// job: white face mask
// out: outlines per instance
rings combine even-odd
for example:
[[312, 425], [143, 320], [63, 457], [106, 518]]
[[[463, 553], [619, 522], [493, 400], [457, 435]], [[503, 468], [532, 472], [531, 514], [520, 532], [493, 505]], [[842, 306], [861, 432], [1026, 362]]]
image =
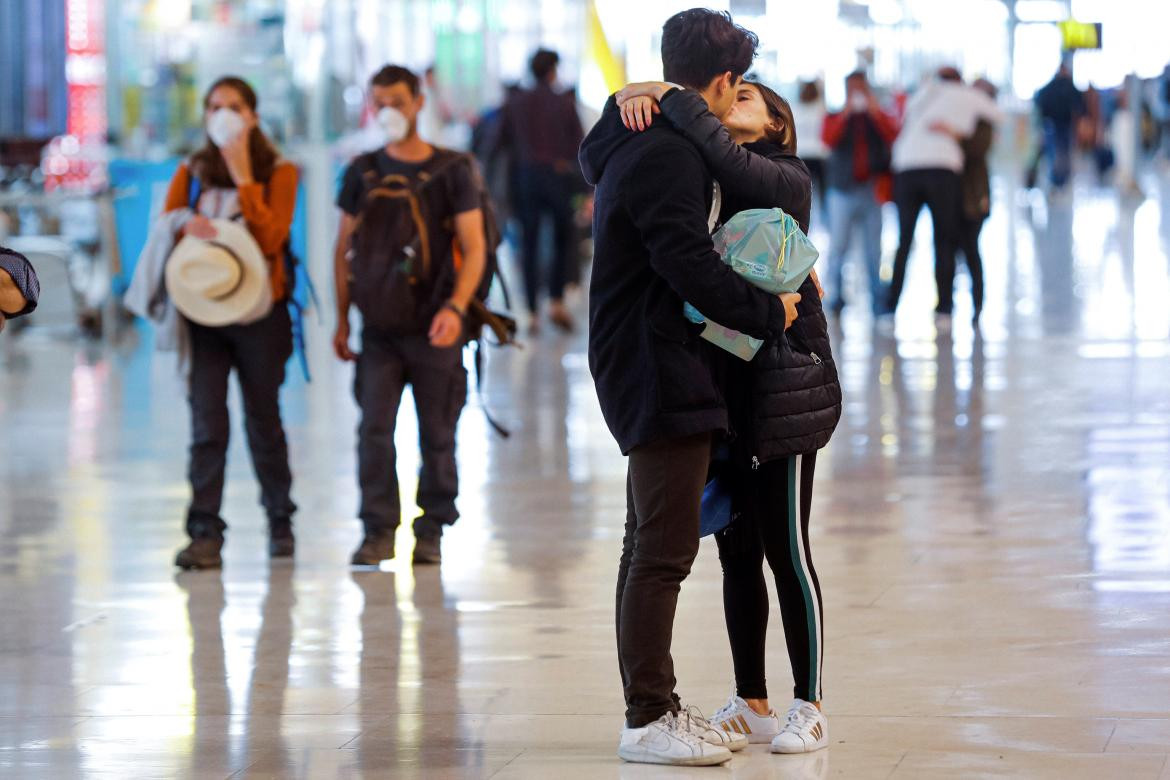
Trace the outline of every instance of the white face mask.
[[391, 107], [384, 107], [377, 114], [376, 119], [378, 124], [384, 132], [386, 142], [391, 144], [398, 143], [405, 139], [409, 132], [409, 120], [399, 111]]
[[860, 92], [856, 92], [851, 97], [849, 101], [850, 108], [854, 112], [864, 112], [868, 109], [869, 101], [866, 95]]
[[226, 108], [221, 108], [212, 113], [208, 119], [206, 127], [208, 135], [216, 146], [221, 147], [229, 143], [246, 130], [246, 122], [238, 113]]

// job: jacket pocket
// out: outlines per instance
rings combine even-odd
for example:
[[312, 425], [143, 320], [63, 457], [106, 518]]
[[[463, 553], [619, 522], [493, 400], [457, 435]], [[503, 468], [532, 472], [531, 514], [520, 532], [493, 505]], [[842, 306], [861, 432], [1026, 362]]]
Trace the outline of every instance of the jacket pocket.
[[694, 326], [683, 318], [680, 306], [673, 316], [660, 310], [649, 318], [649, 351], [655, 376], [658, 405], [661, 411], [671, 413], [709, 409], [721, 403], [710, 369], [702, 354], [702, 344], [696, 334], [703, 326]]

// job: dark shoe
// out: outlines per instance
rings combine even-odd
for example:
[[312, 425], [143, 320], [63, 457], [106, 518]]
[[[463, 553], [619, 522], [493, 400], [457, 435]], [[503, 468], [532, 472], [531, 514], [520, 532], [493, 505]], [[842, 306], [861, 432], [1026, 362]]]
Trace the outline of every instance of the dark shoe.
[[395, 541], [393, 533], [382, 533], [365, 536], [361, 545], [354, 553], [351, 559], [351, 564], [357, 566], [377, 566], [384, 560], [394, 559], [395, 555]]
[[293, 557], [295, 552], [295, 539], [290, 518], [269, 519], [269, 558], [286, 558]]
[[175, 565], [183, 569], [209, 569], [222, 567], [221, 551], [224, 543], [222, 538], [206, 537], [199, 537], [191, 540], [189, 544], [178, 553], [175, 560]]
[[413, 564], [432, 565], [441, 564], [441, 536], [417, 536], [413, 556]]

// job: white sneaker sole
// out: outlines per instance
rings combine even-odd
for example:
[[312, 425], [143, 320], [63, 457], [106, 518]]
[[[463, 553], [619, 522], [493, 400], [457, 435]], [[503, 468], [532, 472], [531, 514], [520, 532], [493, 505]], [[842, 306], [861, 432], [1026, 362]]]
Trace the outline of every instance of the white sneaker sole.
[[[745, 735], [737, 730], [732, 732], [746, 737], [747, 741], [747, 745], [741, 743], [742, 747], [735, 749], [729, 748], [735, 752], [743, 749], [748, 745], [755, 744], [768, 744], [780, 733], [778, 729], [774, 731], [752, 731], [752, 733]], [[713, 724], [716, 729], [723, 729], [722, 724]]]
[[806, 743], [805, 745], [798, 747], [793, 747], [781, 745], [777, 745], [773, 742], [770, 749], [772, 753], [789, 755], [809, 753], [817, 751], [828, 747], [828, 740], [827, 737], [819, 741], [810, 745]]
[[679, 766], [718, 766], [726, 763], [732, 759], [731, 752], [725, 749], [723, 753], [714, 753], [710, 755], [704, 755], [681, 757], [664, 756], [632, 745], [630, 746], [620, 746], [618, 750], [618, 756], [625, 761], [633, 763]]

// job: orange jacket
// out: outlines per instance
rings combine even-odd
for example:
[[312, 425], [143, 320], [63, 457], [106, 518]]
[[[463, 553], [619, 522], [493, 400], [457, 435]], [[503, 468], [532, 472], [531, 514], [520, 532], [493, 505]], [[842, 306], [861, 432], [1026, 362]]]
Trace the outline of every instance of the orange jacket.
[[[297, 168], [293, 163], [285, 161], [278, 164], [267, 184], [255, 182], [238, 188], [240, 206], [246, 225], [269, 262], [270, 276], [274, 299], [278, 302], [287, 299], [286, 276], [284, 249], [288, 239], [295, 206], [298, 178]], [[171, 181], [164, 208], [167, 212], [188, 206], [190, 174], [187, 164], [182, 163]]]

